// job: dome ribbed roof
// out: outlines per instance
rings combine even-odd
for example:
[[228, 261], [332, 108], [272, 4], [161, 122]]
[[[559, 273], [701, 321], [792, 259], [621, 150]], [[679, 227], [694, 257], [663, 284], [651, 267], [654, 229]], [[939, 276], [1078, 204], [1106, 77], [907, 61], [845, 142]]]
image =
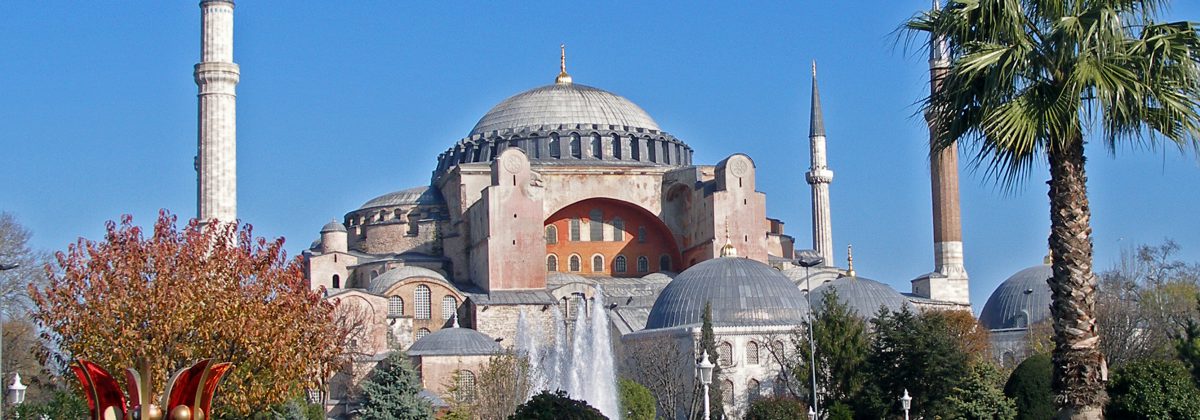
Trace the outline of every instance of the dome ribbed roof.
[[847, 276], [823, 283], [812, 290], [812, 300], [815, 311], [819, 311], [823, 306], [823, 297], [826, 290], [833, 288], [837, 293], [839, 299], [843, 301], [860, 316], [864, 318], [872, 318], [877, 314], [881, 306], [895, 312], [912, 305], [906, 297], [887, 285], [867, 278]]
[[986, 302], [980, 314], [980, 322], [989, 329], [1024, 328], [1046, 319], [1050, 316], [1051, 292], [1047, 280], [1054, 275], [1051, 266], [1043, 264], [1026, 268], [1014, 274], [999, 285]]
[[367, 209], [371, 208], [404, 205], [436, 205], [443, 204], [444, 201], [439, 190], [428, 186], [421, 186], [393, 192], [382, 195], [372, 199], [362, 205], [359, 209]]
[[569, 125], [590, 124], [659, 130], [657, 123], [641, 108], [624, 97], [593, 87], [571, 83], [548, 85], [523, 92], [502, 101], [483, 116], [471, 131], [472, 135], [508, 130], [518, 131], [523, 128], [537, 127], [544, 125]]
[[410, 346], [406, 353], [410, 356], [475, 355], [486, 355], [497, 354], [502, 350], [499, 344], [493, 339], [484, 334], [472, 329], [454, 327], [456, 328], [445, 328], [430, 334], [418, 340]]
[[384, 294], [394, 285], [406, 279], [416, 277], [421, 277], [434, 279], [449, 284], [443, 275], [435, 271], [426, 268], [415, 266], [402, 266], [390, 270], [369, 281], [368, 290], [377, 294]]
[[335, 232], [347, 232], [347, 229], [339, 222], [335, 221], [331, 221], [323, 226], [320, 233]]
[[795, 325], [803, 322], [807, 309], [804, 295], [780, 272], [763, 263], [745, 258], [725, 257], [701, 262], [679, 274], [663, 290], [655, 302], [649, 314], [645, 329], [652, 329], [699, 325], [702, 321], [705, 303], [711, 303], [713, 324], [719, 326]]

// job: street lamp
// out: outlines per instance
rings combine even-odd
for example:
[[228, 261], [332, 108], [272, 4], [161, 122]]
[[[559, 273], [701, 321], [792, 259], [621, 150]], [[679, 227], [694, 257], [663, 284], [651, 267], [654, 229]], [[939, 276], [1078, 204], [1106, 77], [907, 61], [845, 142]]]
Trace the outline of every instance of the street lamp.
[[[4, 271], [14, 269], [19, 267], [19, 263], [14, 263], [8, 264], [0, 263], [0, 271]], [[0, 366], [2, 366], [2, 349], [3, 345], [2, 340], [2, 327], [0, 327]], [[3, 404], [0, 404], [0, 418], [4, 417], [3, 416], [3, 409], [2, 411]], [[21, 396], [22, 400], [24, 396], [24, 386], [22, 386]], [[0, 368], [0, 378], [4, 377]]]
[[909, 412], [911, 405], [912, 398], [908, 395], [907, 389], [905, 389], [904, 394], [900, 399], [905, 415], [905, 420], [909, 420]]
[[704, 392], [704, 420], [710, 420], [710, 404], [709, 387], [712, 381], [712, 374], [715, 366], [711, 361], [705, 349], [702, 353], [700, 362], [697, 365], [697, 370], [700, 382], [703, 384]]
[[810, 406], [811, 418], [814, 418], [818, 406], [817, 391], [815, 368], [816, 361], [815, 354], [815, 340], [813, 328], [812, 294], [810, 268], [822, 264], [824, 261], [823, 257], [814, 250], [805, 250], [800, 252], [796, 261], [800, 265], [805, 268], [806, 275], [805, 279], [807, 292], [806, 297], [809, 309], [806, 318], [809, 330], [808, 334], [810, 343], [810, 362], [812, 385], [812, 398]]
[[16, 405], [23, 403], [27, 386], [21, 383], [19, 372], [14, 377], [13, 383], [9, 386], [9, 398], [11, 404]]

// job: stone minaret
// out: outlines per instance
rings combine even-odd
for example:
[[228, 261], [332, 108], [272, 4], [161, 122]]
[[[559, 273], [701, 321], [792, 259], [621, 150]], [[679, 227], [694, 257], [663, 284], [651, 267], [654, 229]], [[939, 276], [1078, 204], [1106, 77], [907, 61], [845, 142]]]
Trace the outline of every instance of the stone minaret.
[[812, 205], [812, 235], [813, 247], [825, 260], [824, 265], [832, 266], [833, 248], [830, 212], [829, 186], [833, 178], [833, 172], [827, 168], [826, 153], [826, 140], [816, 74], [816, 64], [814, 60], [812, 68], [812, 87], [810, 125], [810, 148], [811, 165], [810, 169], [806, 174], [807, 183], [811, 185]]
[[236, 86], [239, 80], [239, 66], [233, 62], [233, 14], [234, 4], [232, 0], [201, 0], [200, 5], [202, 12], [202, 35], [201, 62], [195, 66], [194, 76], [198, 89], [198, 154], [194, 162], [198, 177], [198, 217], [202, 222], [214, 219], [224, 222], [236, 222]]
[[[914, 281], [914, 293], [934, 299], [969, 305], [968, 277], [964, 264], [960, 208], [957, 148], [951, 145], [931, 157], [931, 178], [935, 271], [927, 276]], [[942, 82], [950, 67], [948, 48], [943, 38], [931, 39], [929, 64], [931, 94], [938, 94]], [[931, 141], [936, 135], [934, 116], [927, 113], [926, 117], [929, 124]], [[933, 1], [935, 11], [940, 8], [938, 0]]]

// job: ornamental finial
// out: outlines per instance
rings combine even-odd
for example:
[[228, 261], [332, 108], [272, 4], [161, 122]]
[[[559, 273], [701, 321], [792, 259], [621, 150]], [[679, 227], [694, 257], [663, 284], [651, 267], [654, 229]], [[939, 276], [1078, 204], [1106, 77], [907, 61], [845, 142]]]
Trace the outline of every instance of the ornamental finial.
[[566, 72], [565, 57], [565, 43], [560, 44], [560, 72], [555, 81], [556, 84], [571, 84], [572, 80], [571, 76]]

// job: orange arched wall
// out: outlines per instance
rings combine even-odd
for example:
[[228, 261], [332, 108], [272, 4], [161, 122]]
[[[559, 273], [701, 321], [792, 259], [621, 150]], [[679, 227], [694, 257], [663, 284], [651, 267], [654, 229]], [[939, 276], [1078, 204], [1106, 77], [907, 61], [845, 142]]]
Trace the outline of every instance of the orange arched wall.
[[[587, 276], [639, 277], [664, 270], [660, 265], [660, 256], [667, 255], [671, 260], [670, 271], [678, 272], [685, 268], [672, 232], [657, 217], [637, 206], [617, 200], [601, 198], [593, 198], [574, 203], [551, 215], [545, 222], [545, 226], [554, 226], [557, 233], [557, 243], [546, 243], [546, 255], [556, 255], [558, 262], [558, 271]], [[600, 209], [604, 220], [607, 240], [599, 241], [590, 240], [591, 213], [595, 209]], [[612, 220], [618, 217], [624, 221], [624, 239], [619, 241], [612, 240]], [[572, 219], [580, 219], [580, 241], [570, 241], [570, 223]], [[615, 261], [618, 254], [626, 257], [626, 272], [615, 272]], [[604, 256], [603, 270], [593, 271], [592, 258], [597, 254]], [[649, 261], [647, 272], [638, 272], [637, 262], [639, 256], [645, 256]], [[578, 255], [581, 261], [579, 271], [570, 271], [570, 255]], [[639, 242], [637, 235], [639, 226], [646, 228], [646, 239], [644, 243]]]

